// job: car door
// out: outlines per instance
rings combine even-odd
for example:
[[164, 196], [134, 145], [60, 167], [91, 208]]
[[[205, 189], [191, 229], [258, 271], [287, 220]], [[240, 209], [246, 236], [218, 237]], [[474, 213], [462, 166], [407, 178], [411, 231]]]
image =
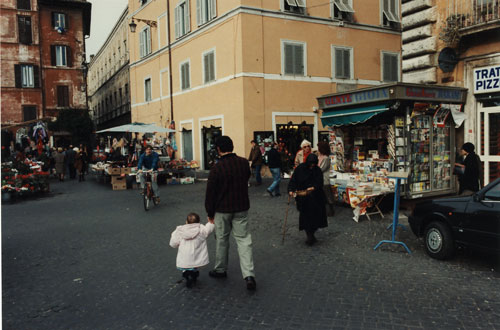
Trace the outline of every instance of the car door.
[[500, 250], [500, 180], [497, 180], [486, 187], [474, 196], [468, 203], [462, 224], [459, 229], [460, 235], [464, 243], [472, 246], [496, 250]]

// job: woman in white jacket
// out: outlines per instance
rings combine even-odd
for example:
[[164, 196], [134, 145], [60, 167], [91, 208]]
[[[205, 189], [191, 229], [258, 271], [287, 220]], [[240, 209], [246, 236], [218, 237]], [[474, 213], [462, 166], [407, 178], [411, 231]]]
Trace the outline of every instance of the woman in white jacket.
[[183, 271], [182, 275], [186, 280], [186, 285], [189, 289], [195, 283], [199, 274], [198, 268], [207, 265], [209, 261], [206, 239], [213, 231], [215, 227], [213, 223], [209, 222], [205, 225], [200, 224], [200, 216], [194, 212], [187, 215], [186, 224], [177, 227], [171, 235], [170, 245], [174, 248], [178, 248], [176, 263], [177, 268]]

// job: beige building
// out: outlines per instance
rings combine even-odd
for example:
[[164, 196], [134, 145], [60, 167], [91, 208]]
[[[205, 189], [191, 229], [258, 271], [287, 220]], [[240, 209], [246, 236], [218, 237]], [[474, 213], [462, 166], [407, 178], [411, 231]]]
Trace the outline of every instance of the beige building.
[[439, 1], [435, 0], [407, 0], [402, 3], [402, 21], [403, 25], [402, 42], [402, 61], [403, 81], [411, 83], [436, 84], [447, 86], [464, 87], [468, 89], [466, 102], [463, 108], [465, 121], [456, 132], [456, 144], [459, 149], [465, 141], [474, 143], [483, 163], [484, 169], [484, 183], [489, 182], [500, 176], [500, 1], [496, 0], [473, 1], [462, 0]]
[[335, 92], [380, 85], [385, 82], [399, 81], [401, 76], [400, 57], [401, 42], [399, 0], [385, 0], [364, 2], [348, 0], [223, 0], [183, 0], [173, 1], [129, 0], [129, 22], [136, 26], [135, 33], [129, 32], [130, 48], [130, 70], [132, 106], [132, 121], [155, 123], [165, 127], [172, 119], [176, 122], [178, 157], [198, 160], [203, 168], [208, 168], [211, 155], [210, 149], [216, 136], [222, 134], [231, 136], [235, 144], [235, 153], [247, 155], [250, 149], [250, 140], [264, 137], [285, 138], [292, 153], [304, 138], [311, 140], [315, 146], [324, 130], [319, 119], [316, 96]]
[[126, 8], [113, 28], [105, 42], [96, 55], [90, 55], [90, 59], [88, 75], [88, 87], [89, 105], [97, 130], [103, 129], [129, 123], [131, 122], [130, 93], [129, 90], [130, 82], [129, 67], [128, 32], [129, 28], [128, 23], [128, 8]]

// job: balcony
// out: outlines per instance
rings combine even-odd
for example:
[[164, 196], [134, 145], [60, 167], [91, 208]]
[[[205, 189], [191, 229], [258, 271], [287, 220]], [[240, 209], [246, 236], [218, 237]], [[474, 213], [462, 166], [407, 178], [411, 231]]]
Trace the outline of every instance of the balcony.
[[450, 0], [447, 5], [446, 12], [447, 21], [448, 25], [453, 24], [458, 28], [458, 32], [460, 36], [464, 36], [480, 32], [498, 28], [500, 23], [500, 0]]

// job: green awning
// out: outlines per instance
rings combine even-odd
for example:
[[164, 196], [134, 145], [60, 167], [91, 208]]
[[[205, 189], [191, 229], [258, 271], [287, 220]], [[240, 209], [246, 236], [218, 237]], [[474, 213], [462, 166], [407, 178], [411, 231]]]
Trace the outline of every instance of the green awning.
[[361, 107], [350, 109], [345, 109], [332, 111], [328, 112], [324, 112], [321, 118], [322, 123], [324, 127], [331, 127], [342, 126], [352, 124], [356, 124], [365, 122], [374, 116], [390, 109], [387, 105], [374, 105], [376, 106]]

